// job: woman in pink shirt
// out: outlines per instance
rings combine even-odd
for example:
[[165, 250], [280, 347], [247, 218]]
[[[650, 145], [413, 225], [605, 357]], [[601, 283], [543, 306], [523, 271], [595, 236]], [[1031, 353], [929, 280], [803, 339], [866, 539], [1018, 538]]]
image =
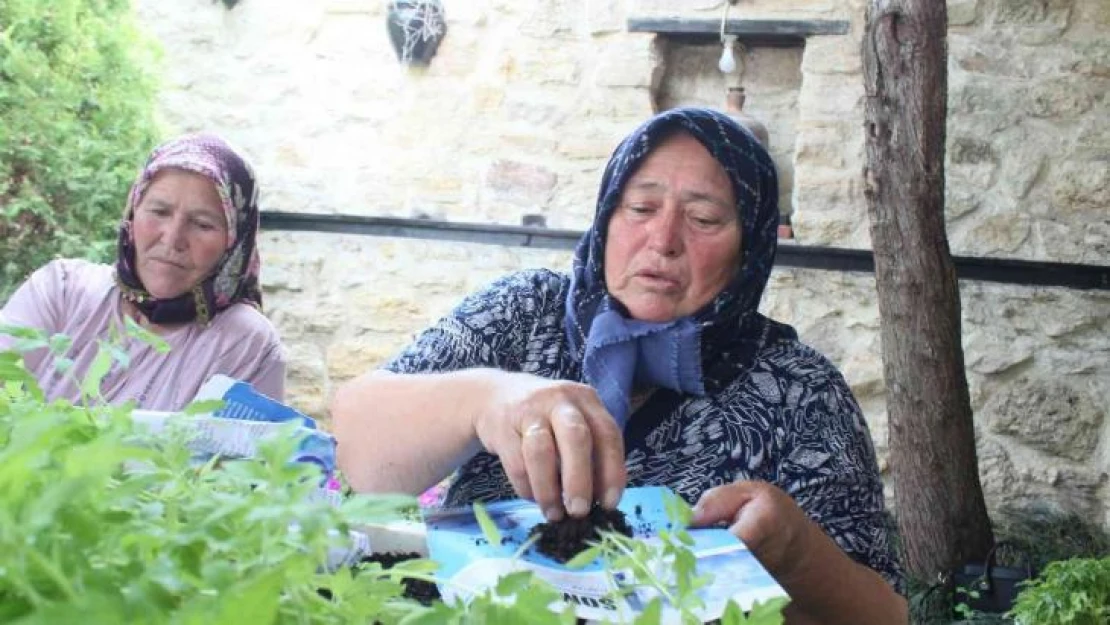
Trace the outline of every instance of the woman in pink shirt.
[[[256, 180], [249, 163], [224, 141], [214, 135], [198, 134], [173, 139], [154, 150], [132, 188], [119, 233], [118, 256], [113, 266], [72, 259], [54, 260], [32, 274], [0, 311], [0, 324], [36, 328], [70, 337], [73, 343], [64, 357], [74, 362], [69, 372], [59, 372], [58, 361], [45, 347], [25, 354], [27, 368], [37, 377], [48, 399], [80, 400], [82, 394], [74, 382], [82, 380], [103, 341], [123, 341], [129, 365], [115, 364], [100, 386], [101, 399], [114, 404], [134, 400], [141, 409], [179, 410], [188, 404], [204, 381], [217, 372], [252, 383], [261, 393], [283, 401], [285, 368], [284, 355], [277, 332], [262, 312], [258, 277], [260, 263], [256, 243], [259, 219]], [[170, 345], [169, 353], [160, 353], [143, 341], [126, 338], [126, 317], [162, 337]], [[13, 339], [0, 334], [0, 350], [10, 346]]]

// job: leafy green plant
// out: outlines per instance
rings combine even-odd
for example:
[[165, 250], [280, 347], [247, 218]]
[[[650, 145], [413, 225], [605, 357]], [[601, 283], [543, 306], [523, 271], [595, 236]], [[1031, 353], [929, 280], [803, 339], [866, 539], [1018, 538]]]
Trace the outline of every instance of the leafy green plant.
[[[967, 602], [960, 602], [955, 605], [954, 611], [959, 615], [966, 620], [972, 619], [977, 615], [977, 611], [972, 608]], [[980, 594], [979, 590], [972, 588], [957, 587], [957, 593], [964, 595], [972, 600], [980, 598]]]
[[[253, 622], [345, 622], [392, 610], [390, 599], [399, 593], [396, 574], [357, 576], [320, 570], [329, 550], [341, 546], [349, 526], [390, 512], [398, 503], [393, 499], [354, 500], [337, 509], [311, 497], [319, 477], [308, 467], [286, 463], [294, 443], [289, 437], [265, 444], [258, 460], [194, 467], [183, 438], [163, 440], [155, 447], [131, 423], [127, 408], [78, 408], [63, 402], [44, 403], [38, 390], [15, 370], [11, 358], [5, 355], [0, 365], [7, 375], [0, 393], [0, 563], [0, 622], [39, 623], [85, 622], [212, 623]], [[325, 602], [316, 591], [330, 587], [337, 599]]]
[[129, 0], [5, 0], [0, 3], [0, 129], [0, 260], [0, 301], [34, 269], [56, 255], [103, 260], [110, 258], [128, 187], [142, 161], [157, 139], [154, 111], [155, 82], [149, 70], [156, 52], [136, 27]]
[[[403, 580], [436, 581], [433, 562], [412, 559], [385, 570], [377, 562], [327, 570], [328, 555], [349, 547], [348, 530], [370, 522], [399, 518], [411, 497], [350, 497], [337, 507], [314, 495], [320, 476], [312, 466], [287, 463], [297, 441], [287, 436], [263, 442], [256, 458], [219, 463], [217, 458], [198, 466], [183, 432], [153, 438], [130, 420], [131, 406], [107, 407], [95, 401], [103, 367], [91, 370], [81, 382], [89, 405], [80, 407], [64, 401], [47, 402], [16, 351], [0, 352], [0, 622], [29, 625], [74, 622], [221, 625], [225, 623], [492, 623], [574, 624], [573, 608], [549, 609], [562, 595], [527, 572], [504, 576], [494, 588], [474, 595], [468, 602], [421, 604], [403, 596]], [[677, 531], [665, 536], [661, 553], [633, 540], [598, 551], [615, 565], [643, 571], [641, 580], [659, 589], [685, 612], [695, 606], [692, 592], [703, 580], [694, 576], [688, 536]], [[757, 606], [748, 616], [731, 606], [723, 623], [765, 625], [781, 622], [781, 604]], [[18, 349], [63, 348], [68, 342], [36, 332], [1, 328], [17, 335]], [[650, 564], [662, 557], [677, 563], [666, 580]], [[642, 625], [659, 623], [659, 604], [635, 620]], [[110, 362], [118, 350], [109, 342], [100, 346]]]
[[1025, 625], [1101, 625], [1110, 622], [1110, 557], [1096, 558], [1080, 558], [1050, 562], [1039, 577], [1024, 587], [1009, 614], [1017, 623]]
[[[1110, 551], [1110, 536], [1097, 522], [1086, 516], [1071, 512], [1063, 512], [1054, 507], [1036, 503], [1015, 507], [1006, 507], [994, 512], [994, 533], [1000, 545], [996, 552], [996, 565], [1017, 568], [1031, 567], [1034, 571], [1041, 570], [1050, 562], [1078, 558], [1104, 558]], [[961, 606], [959, 597], [968, 595], [948, 589], [944, 583], [910, 579], [908, 594], [912, 623], [947, 625], [952, 622], [953, 612], [963, 618], [960, 622], [980, 625], [1013, 623], [1006, 615], [978, 612], [965, 603]]]

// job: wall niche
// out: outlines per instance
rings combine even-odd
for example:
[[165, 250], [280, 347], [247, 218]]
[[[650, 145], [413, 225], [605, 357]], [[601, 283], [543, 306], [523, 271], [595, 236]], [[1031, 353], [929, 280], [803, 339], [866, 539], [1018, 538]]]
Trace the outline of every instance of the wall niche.
[[766, 126], [769, 136], [769, 150], [778, 168], [780, 179], [779, 207], [785, 223], [792, 211], [793, 163], [798, 113], [798, 99], [802, 81], [801, 62], [804, 48], [799, 46], [783, 47], [737, 45], [735, 51], [737, 71], [725, 75], [717, 68], [722, 46], [669, 41], [661, 43], [659, 50], [663, 69], [660, 80], [653, 93], [653, 105], [657, 111], [690, 105], [705, 106], [724, 110], [728, 87], [744, 87], [746, 94], [745, 112]]
[[[725, 110], [729, 87], [743, 87], [746, 93], [745, 112], [766, 126], [769, 136], [769, 149], [780, 174], [779, 205], [783, 223], [789, 223], [793, 211], [794, 163], [799, 97], [802, 86], [802, 61], [807, 37], [815, 35], [843, 35], [848, 32], [849, 22], [824, 20], [761, 20], [729, 19], [723, 22], [711, 19], [668, 18], [631, 18], [628, 22], [629, 32], [650, 32], [656, 34], [654, 45], [659, 62], [652, 88], [652, 104], [657, 112], [685, 105], [707, 106]], [[722, 54], [722, 33], [737, 38], [733, 50], [736, 67], [734, 71], [725, 73], [717, 66]]]

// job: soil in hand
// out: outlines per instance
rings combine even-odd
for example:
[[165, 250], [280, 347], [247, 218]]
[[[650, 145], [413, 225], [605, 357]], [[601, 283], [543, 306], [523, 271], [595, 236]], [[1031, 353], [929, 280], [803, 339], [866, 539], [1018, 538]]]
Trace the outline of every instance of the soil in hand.
[[534, 547], [536, 551], [560, 562], [567, 562], [581, 552], [589, 547], [591, 542], [600, 540], [600, 532], [605, 531], [616, 532], [631, 537], [632, 529], [623, 513], [619, 510], [606, 510], [595, 504], [587, 516], [580, 518], [566, 516], [558, 522], [547, 522], [538, 524], [530, 531], [530, 536], [538, 536]]

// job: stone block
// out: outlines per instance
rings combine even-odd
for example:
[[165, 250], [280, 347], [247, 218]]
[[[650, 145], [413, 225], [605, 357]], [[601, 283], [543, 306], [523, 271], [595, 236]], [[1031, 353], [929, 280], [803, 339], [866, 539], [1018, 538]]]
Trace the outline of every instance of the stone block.
[[635, 0], [633, 14], [637, 15], [649, 13], [654, 13], [672, 15], [687, 15], [691, 12], [707, 11], [718, 9], [723, 10], [725, 0]]
[[496, 192], [510, 196], [525, 198], [541, 201], [547, 198], [558, 182], [558, 176], [552, 171], [543, 166], [534, 164], [502, 159], [494, 161], [484, 173], [484, 182], [486, 187]]
[[862, 58], [858, 42], [843, 36], [813, 36], [806, 40], [801, 66], [801, 74], [839, 75], [843, 81], [845, 75], [859, 75], [862, 71]]
[[1096, 40], [1085, 42], [1078, 42], [1073, 51], [1073, 55], [1066, 61], [1061, 70], [1074, 72], [1081, 75], [1097, 78], [1110, 78], [1110, 42]]
[[828, 245], [850, 247], [867, 244], [869, 240], [866, 207], [861, 188], [861, 179], [857, 177], [847, 177], [841, 172], [820, 173], [812, 169], [798, 167], [795, 176], [794, 200], [796, 208], [791, 217], [795, 236], [800, 243], [808, 245]]
[[1008, 384], [993, 395], [984, 409], [992, 432], [1009, 436], [1028, 446], [1052, 455], [1082, 462], [1089, 458], [1096, 448], [1105, 412], [1087, 392], [1077, 386], [1056, 380], [1037, 380], [1023, 378]]
[[1005, 445], [988, 437], [981, 437], [978, 446], [980, 478], [988, 508], [994, 510], [1035, 508], [1061, 514], [1077, 514], [1102, 523], [1106, 508], [1099, 493], [1107, 478], [1106, 474], [1043, 457], [1018, 445]]
[[594, 85], [609, 87], [636, 87], [645, 89], [652, 86], [657, 66], [662, 63], [651, 42], [650, 36], [644, 35], [606, 41], [597, 54], [593, 80]]
[[987, 436], [977, 436], [977, 452], [979, 476], [985, 499], [990, 507], [1001, 507], [1013, 499], [1015, 488], [1018, 482], [1015, 468], [1006, 447], [1001, 443]]
[[558, 144], [557, 151], [568, 158], [576, 160], [605, 161], [616, 147], [621, 137], [616, 133], [611, 133], [613, 137], [603, 134], [590, 137], [583, 136], [571, 137], [561, 140]]
[[1074, 4], [1074, 0], [1006, 0], [995, 5], [994, 22], [1001, 25], [1037, 25], [1066, 23]]
[[[978, 46], [969, 50], [958, 48], [950, 51], [949, 65], [970, 73], [1000, 75], [1008, 75], [1011, 67], [1010, 59], [1006, 57], [1000, 59]], [[996, 54], [999, 50], [993, 50]]]
[[567, 39], [576, 35], [578, 30], [576, 26], [580, 20], [581, 4], [579, 0], [549, 0], [542, 3], [521, 3], [519, 7], [524, 7], [525, 16], [520, 25], [520, 32], [528, 36], [543, 39]]
[[381, 340], [363, 340], [338, 342], [327, 346], [326, 358], [328, 375], [332, 382], [337, 384], [353, 378], [375, 369], [386, 362], [400, 351], [404, 344], [400, 341], [379, 339]]
[[1075, 466], [1062, 459], [1045, 456], [1018, 444], [1004, 442], [996, 437], [987, 434], [977, 437], [980, 479], [988, 508], [992, 510], [1037, 508], [1062, 513], [1073, 513], [1089, 517], [1103, 513], [1104, 504], [1098, 494], [1106, 479], [1106, 475], [1097, 471]]
[[990, 142], [971, 136], [956, 136], [949, 138], [948, 155], [952, 163], [959, 164], [976, 164], [995, 161], [995, 156]]
[[[754, 103], [753, 95], [760, 95], [759, 100], [771, 94], [796, 92], [802, 86], [804, 67], [810, 45], [807, 41], [806, 48], [792, 47], [752, 47], [743, 49], [742, 82], [748, 89], [748, 107]], [[825, 74], [839, 74], [841, 79], [845, 79], [844, 73], [854, 73], [858, 68], [853, 69], [851, 58], [838, 58], [839, 54], [851, 55], [851, 50], [843, 48], [844, 38], [840, 36], [831, 36], [841, 41], [837, 42], [826, 41], [831, 37], [814, 37], [808, 41], [821, 40], [828, 49], [823, 51], [830, 56], [831, 66], [825, 68]], [[712, 53], [710, 68], [716, 68], [719, 53]], [[859, 58], [858, 45], [855, 56]], [[839, 48], [836, 43], [842, 44]], [[823, 72], [814, 72], [815, 75]]]
[[488, 35], [482, 28], [461, 26], [449, 28], [427, 70], [427, 76], [442, 84], [453, 79], [474, 74], [481, 75], [476, 71], [488, 50]]
[[978, 16], [979, 6], [979, 0], [948, 0], [947, 5], [948, 23], [949, 27], [958, 26], [968, 26], [974, 24]]
[[1067, 29], [1067, 19], [1063, 18], [1058, 24], [1047, 23], [1042, 26], [1015, 29], [1014, 38], [1015, 42], [1022, 45], [1049, 49], [1060, 44]]
[[811, 121], [843, 121], [847, 119], [857, 120], [862, 127], [864, 88], [862, 80], [845, 80], [845, 76], [814, 74], [806, 76], [799, 94], [798, 107], [800, 119]]
[[1094, 217], [1100, 215], [1105, 218], [1107, 208], [1110, 204], [1110, 162], [1103, 160], [1091, 162], [1067, 162], [1056, 168], [1050, 175], [1053, 182], [1052, 193], [1053, 207], [1057, 214], [1068, 215], [1080, 215], [1084, 214]]
[[[346, 300], [350, 326], [363, 330], [386, 334], [410, 334], [425, 326], [428, 313], [424, 305], [423, 294], [413, 291], [402, 293], [384, 293], [372, 287], [348, 293]], [[440, 273], [444, 282], [459, 279], [446, 274], [442, 265], [438, 267], [426, 265], [422, 271]], [[406, 273], [405, 280], [417, 280], [421, 270], [414, 269]]]
[[1036, 337], [1038, 326], [1034, 320], [1031, 308], [1033, 301], [1023, 287], [1012, 285], [1002, 285], [986, 283], [963, 282], [961, 286], [964, 313], [965, 335], [969, 336], [984, 333], [1003, 341], [1016, 341], [1018, 337]]
[[1085, 262], [1085, 257], [1088, 251], [1075, 243], [1081, 236], [1079, 229], [1049, 218], [1041, 218], [1033, 223], [1034, 236], [1038, 243], [1038, 249], [1043, 250], [1039, 256], [1055, 262], [1065, 262], [1078, 263]]
[[999, 374], [1012, 370], [1033, 360], [1033, 345], [1030, 339], [1014, 335], [1013, 331], [1004, 328], [997, 333], [988, 328], [965, 328], [963, 341], [965, 356], [968, 368], [975, 372], [983, 374]]
[[603, 119], [613, 123], [627, 122], [622, 126], [625, 132], [631, 131], [638, 123], [653, 115], [652, 91], [638, 87], [595, 87], [591, 89], [575, 103], [573, 111], [574, 116]]
[[1106, 33], [1105, 28], [1110, 26], [1110, 3], [1098, 0], [1089, 0], [1085, 2], [1079, 2], [1076, 8], [1077, 14], [1075, 23], [1089, 25]]
[[522, 39], [515, 41], [512, 47], [505, 52], [506, 79], [516, 84], [563, 85], [578, 85], [581, 81], [582, 65], [576, 55], [569, 53], [568, 48], [575, 46], [564, 41], [545, 39]]
[[999, 183], [995, 188], [1005, 193], [1013, 199], [1025, 199], [1042, 178], [1046, 167], [1046, 157], [1041, 154], [1030, 154], [1031, 150], [1008, 153], [1003, 161], [999, 175]]
[[[1011, 118], [1017, 105], [1024, 99], [1025, 89], [1018, 91], [999, 80], [979, 78], [973, 81], [966, 81], [953, 85], [949, 96], [950, 113], [961, 115], [987, 114], [993, 117], [1007, 119]], [[963, 118], [962, 123], [974, 126], [978, 122]]]
[[260, 280], [262, 284], [262, 288], [265, 293], [270, 293], [274, 291], [300, 291], [304, 289], [300, 273], [295, 266], [274, 263], [263, 266]]
[[876, 339], [872, 349], [862, 349], [862, 345], [855, 349], [838, 365], [842, 373], [849, 382], [852, 391], [857, 400], [862, 403], [870, 400], [882, 398], [885, 390], [885, 386], [880, 348]]
[[1100, 311], [1110, 310], [1110, 296], [1096, 293], [1081, 293], [1061, 289], [1053, 292], [1043, 300], [1038, 300], [1036, 310], [1043, 314], [1034, 314], [1039, 326], [1046, 336], [1056, 339], [1070, 337], [1075, 340], [1074, 335], [1088, 330], [1097, 331], [1100, 326], [1106, 326], [1110, 321], [1110, 317]]
[[323, 351], [312, 342], [299, 341], [294, 343], [287, 342], [286, 389], [286, 402], [314, 418], [327, 417], [327, 375]]
[[1091, 110], [1101, 93], [1105, 93], [1106, 83], [1093, 83], [1087, 78], [1065, 78], [1035, 83], [1025, 97], [1023, 109], [1031, 116], [1046, 119], [1077, 118]]
[[1082, 244], [1078, 246], [1082, 253], [1081, 258], [1082, 262], [1091, 264], [1110, 265], [1110, 221], [1105, 220], [1101, 221], [1092, 221], [1087, 224], [1083, 233]]
[[[484, 27], [490, 20], [490, 7], [486, 3], [474, 2], [448, 2], [445, 7], [445, 14], [449, 27], [449, 31], [454, 27], [460, 28], [471, 27]], [[374, 0], [379, 4], [383, 4]]]
[[947, 184], [946, 188], [945, 209], [945, 216], [949, 225], [978, 210], [982, 202], [981, 193], [977, 190], [969, 190], [954, 184]]
[[1031, 220], [1028, 215], [1011, 209], [987, 213], [981, 212], [973, 218], [968, 218], [968, 222], [960, 236], [952, 236], [952, 248], [957, 253], [991, 256], [1012, 257], [1029, 241], [1031, 230]]
[[844, 147], [845, 136], [841, 129], [830, 127], [806, 129], [799, 134], [796, 144], [796, 151], [794, 161], [795, 167], [814, 167], [836, 169], [841, 169], [845, 166]]
[[[791, 216], [794, 235], [799, 244], [808, 245], [842, 247], [869, 247], [869, 236], [865, 213], [862, 206], [858, 217], [843, 212], [823, 213], [798, 209]], [[802, 207], [802, 201], [797, 204]]]
[[493, 112], [501, 109], [505, 99], [505, 85], [499, 83], [484, 82], [474, 85], [469, 95], [469, 104], [472, 111], [477, 114]]
[[504, 105], [505, 119], [513, 123], [528, 123], [538, 127], [557, 127], [570, 119], [569, 112], [576, 103], [575, 96], [577, 89], [545, 87], [541, 89], [514, 89], [506, 92]]
[[587, 25], [589, 33], [593, 35], [623, 32], [625, 28], [625, 3], [608, 0], [592, 0], [587, 3]]

